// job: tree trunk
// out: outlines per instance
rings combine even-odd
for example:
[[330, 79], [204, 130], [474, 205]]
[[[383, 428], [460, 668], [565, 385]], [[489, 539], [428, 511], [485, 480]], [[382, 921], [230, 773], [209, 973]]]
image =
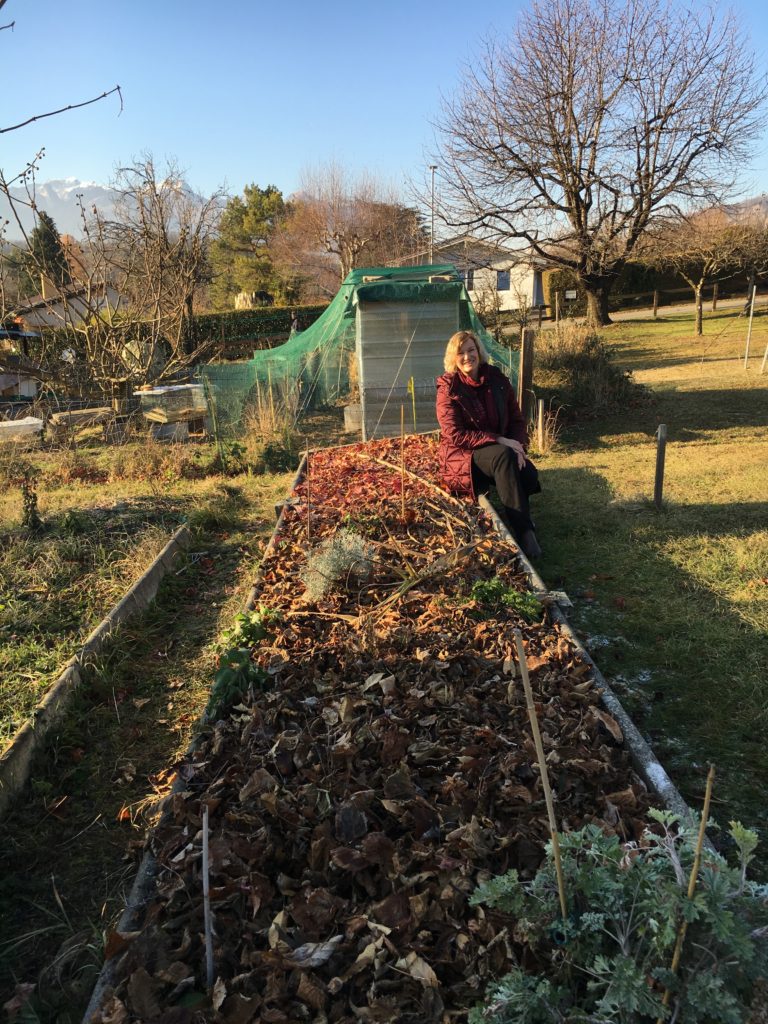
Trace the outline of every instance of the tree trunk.
[[593, 326], [603, 326], [612, 323], [608, 310], [608, 303], [609, 287], [602, 285], [595, 286], [585, 284], [585, 288], [587, 304], [587, 322]]

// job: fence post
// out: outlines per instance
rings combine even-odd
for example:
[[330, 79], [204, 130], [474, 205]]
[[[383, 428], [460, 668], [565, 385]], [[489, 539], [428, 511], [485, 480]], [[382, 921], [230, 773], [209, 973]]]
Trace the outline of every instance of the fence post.
[[661, 509], [662, 503], [664, 477], [665, 459], [665, 454], [667, 435], [667, 429], [666, 424], [660, 424], [657, 431], [657, 448], [656, 467], [654, 489], [654, 503], [657, 509]]
[[716, 281], [713, 286], [712, 305], [712, 312], [715, 312], [717, 308], [718, 292], [718, 284]]
[[534, 330], [529, 328], [522, 328], [521, 333], [520, 359], [519, 366], [517, 394], [519, 404], [524, 416], [528, 419], [530, 408], [530, 399], [533, 371]]
[[653, 295], [653, 315], [654, 321], [658, 316], [659, 294], [658, 290], [654, 290]]
[[748, 369], [748, 363], [751, 337], [756, 289], [756, 285], [753, 285], [752, 290], [750, 306], [750, 312], [744, 361], [744, 369]]
[[545, 435], [544, 426], [544, 399], [538, 399], [538, 412], [537, 433], [539, 454], [544, 452]]
[[543, 312], [543, 306], [539, 305], [538, 310], [538, 325], [539, 331], [542, 326]]

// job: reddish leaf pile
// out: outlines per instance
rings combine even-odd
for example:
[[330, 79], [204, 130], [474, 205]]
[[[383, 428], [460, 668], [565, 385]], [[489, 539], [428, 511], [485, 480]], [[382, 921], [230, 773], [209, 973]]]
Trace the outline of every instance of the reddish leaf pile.
[[[634, 838], [642, 828], [646, 794], [630, 770], [618, 724], [602, 710], [589, 671], [563, 634], [543, 620], [530, 626], [506, 607], [484, 608], [469, 596], [474, 582], [494, 577], [525, 590], [514, 549], [489, 533], [477, 511], [436, 490], [433, 442], [419, 437], [406, 439], [404, 466], [424, 480], [405, 475], [405, 517], [401, 473], [376, 460], [400, 464], [400, 439], [318, 452], [287, 510], [281, 534], [262, 566], [259, 601], [282, 616], [273, 636], [252, 652], [270, 681], [263, 692], [246, 697], [207, 730], [182, 770], [186, 789], [175, 794], [151, 844], [160, 866], [157, 894], [141, 934], [114, 938], [118, 983], [95, 1021], [156, 1021], [286, 1022], [461, 1021], [515, 954], [513, 937], [503, 921], [467, 903], [478, 882], [512, 867], [529, 876], [539, 865], [548, 836], [545, 804], [513, 646], [513, 629], [522, 629], [560, 826], [575, 829], [590, 821]], [[343, 525], [358, 531], [376, 548], [370, 576], [342, 581], [316, 605], [305, 601], [301, 579], [307, 549]], [[202, 813], [206, 805], [210, 816], [210, 866], [216, 984], [206, 995], [201, 872]]]

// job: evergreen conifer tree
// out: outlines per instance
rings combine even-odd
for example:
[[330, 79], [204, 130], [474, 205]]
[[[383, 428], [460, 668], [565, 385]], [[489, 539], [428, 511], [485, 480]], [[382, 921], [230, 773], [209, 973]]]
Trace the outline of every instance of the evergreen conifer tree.
[[71, 282], [70, 269], [58, 230], [51, 216], [44, 211], [38, 211], [37, 222], [29, 237], [29, 251], [22, 257], [24, 270], [27, 281], [27, 293], [33, 294], [43, 289], [42, 278], [58, 289]]

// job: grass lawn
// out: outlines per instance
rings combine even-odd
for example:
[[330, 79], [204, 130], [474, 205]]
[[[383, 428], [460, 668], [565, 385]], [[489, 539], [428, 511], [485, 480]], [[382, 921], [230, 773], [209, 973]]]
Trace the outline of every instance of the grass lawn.
[[[768, 375], [758, 372], [768, 336], [768, 316], [755, 317], [749, 367], [743, 368], [746, 320], [732, 313], [708, 316], [703, 339], [694, 336], [692, 316], [617, 323], [604, 332], [622, 366], [653, 391], [649, 399], [607, 419], [586, 421], [563, 432], [559, 450], [540, 459], [544, 489], [534, 511], [545, 553], [539, 570], [550, 586], [565, 589], [575, 604], [569, 616], [603, 671], [687, 799], [700, 806], [708, 761], [717, 766], [714, 815], [723, 822], [736, 817], [762, 834], [761, 873], [768, 872], [766, 788], [768, 784], [768, 757], [764, 742], [768, 708], [765, 686], [768, 673]], [[652, 503], [656, 456], [655, 433], [659, 422], [668, 425], [664, 506], [659, 512]]]

